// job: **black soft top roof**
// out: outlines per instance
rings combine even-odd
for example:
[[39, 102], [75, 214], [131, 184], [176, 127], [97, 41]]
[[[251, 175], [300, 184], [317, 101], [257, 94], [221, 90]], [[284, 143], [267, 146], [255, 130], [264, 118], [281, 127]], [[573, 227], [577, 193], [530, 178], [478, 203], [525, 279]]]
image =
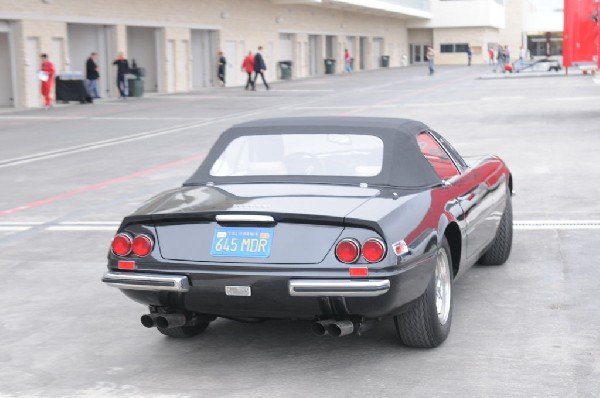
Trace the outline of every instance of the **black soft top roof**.
[[[416, 138], [419, 133], [429, 130], [428, 126], [420, 122], [408, 119], [392, 118], [333, 116], [329, 117], [299, 117], [264, 119], [247, 122], [235, 125], [222, 133], [197, 171], [186, 181], [183, 185], [203, 185], [208, 182], [221, 183], [281, 182], [324, 183], [365, 183], [373, 185], [413, 188], [429, 187], [440, 184], [441, 180], [419, 149]], [[290, 134], [312, 134], [361, 134], [378, 136], [384, 143], [383, 167], [380, 174], [372, 177], [308, 176], [246, 176], [218, 177], [209, 175], [211, 167], [230, 142], [240, 136], [253, 135]]]
[[235, 125], [230, 129], [244, 128], [265, 127], [300, 127], [325, 126], [348, 127], [379, 128], [388, 128], [395, 134], [404, 134], [415, 135], [428, 129], [426, 125], [415, 120], [398, 118], [370, 117], [329, 116], [328, 116], [320, 116], [316, 117], [293, 117], [281, 118], [259, 119]]

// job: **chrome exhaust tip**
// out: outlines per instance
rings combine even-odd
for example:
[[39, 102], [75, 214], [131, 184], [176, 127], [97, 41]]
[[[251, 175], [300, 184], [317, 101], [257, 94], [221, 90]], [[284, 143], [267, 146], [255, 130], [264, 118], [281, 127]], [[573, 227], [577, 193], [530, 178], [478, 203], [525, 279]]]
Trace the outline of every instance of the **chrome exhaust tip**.
[[180, 314], [174, 313], [176, 314], [162, 314], [156, 317], [155, 322], [157, 327], [164, 329], [168, 329], [183, 326], [187, 324], [187, 319], [184, 314]]
[[157, 315], [155, 314], [145, 314], [141, 316], [140, 320], [143, 326], [147, 328], [151, 328], [157, 326], [156, 321]]
[[333, 320], [323, 320], [319, 321], [316, 321], [312, 323], [311, 327], [312, 333], [318, 336], [323, 336], [328, 334], [328, 331], [327, 326], [336, 321]]
[[354, 333], [355, 329], [355, 325], [353, 321], [347, 320], [341, 321], [335, 321], [327, 325], [327, 329], [328, 333], [335, 337], [341, 337], [350, 334]]

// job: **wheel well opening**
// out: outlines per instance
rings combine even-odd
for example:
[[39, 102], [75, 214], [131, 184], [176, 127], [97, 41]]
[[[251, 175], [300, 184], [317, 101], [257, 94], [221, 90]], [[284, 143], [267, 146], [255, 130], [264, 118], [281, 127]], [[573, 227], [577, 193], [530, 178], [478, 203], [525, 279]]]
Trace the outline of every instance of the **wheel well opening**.
[[454, 276], [456, 276], [458, 272], [460, 264], [461, 252], [461, 236], [460, 229], [457, 224], [453, 222], [449, 224], [444, 233], [450, 247], [451, 253], [452, 266], [453, 270]]

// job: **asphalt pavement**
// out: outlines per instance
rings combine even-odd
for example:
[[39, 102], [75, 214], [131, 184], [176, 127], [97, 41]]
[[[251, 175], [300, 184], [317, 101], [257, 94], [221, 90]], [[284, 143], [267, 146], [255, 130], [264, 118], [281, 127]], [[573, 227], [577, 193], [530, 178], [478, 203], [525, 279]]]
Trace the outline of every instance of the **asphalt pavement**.
[[[594, 397], [600, 395], [599, 239], [600, 233], [600, 151], [600, 87], [591, 76], [578, 75], [509, 79], [478, 79], [490, 73], [487, 66], [440, 66], [433, 77], [426, 76], [426, 67], [410, 67], [273, 83], [270, 90], [249, 91], [236, 87], [122, 100], [104, 100], [91, 105], [59, 105], [49, 110], [0, 110], [0, 396], [5, 397], [364, 397]], [[511, 168], [517, 195], [514, 199], [515, 230], [512, 256], [503, 267], [474, 267], [455, 284], [452, 331], [446, 343], [435, 349], [408, 349], [399, 344], [391, 320], [381, 322], [363, 336], [318, 337], [311, 334], [309, 322], [285, 321], [245, 324], [227, 320], [214, 321], [206, 333], [190, 340], [172, 340], [141, 326], [139, 319], [145, 308], [100, 282], [110, 241], [122, 217], [162, 190], [180, 185], [194, 171], [220, 132], [236, 123], [261, 118], [303, 115], [334, 115], [403, 117], [421, 120], [446, 137], [464, 155], [491, 153], [501, 156]]]

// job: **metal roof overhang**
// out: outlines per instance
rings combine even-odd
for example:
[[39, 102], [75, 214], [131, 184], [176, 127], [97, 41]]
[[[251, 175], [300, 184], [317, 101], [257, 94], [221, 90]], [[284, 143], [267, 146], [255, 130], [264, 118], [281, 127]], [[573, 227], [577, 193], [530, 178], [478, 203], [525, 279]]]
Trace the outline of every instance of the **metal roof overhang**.
[[432, 15], [430, 11], [405, 6], [393, 3], [389, 1], [381, 0], [371, 0], [367, 1], [363, 0], [271, 0], [272, 3], [278, 5], [309, 5], [340, 9], [362, 13], [378, 15], [382, 15], [404, 19], [431, 19]]

